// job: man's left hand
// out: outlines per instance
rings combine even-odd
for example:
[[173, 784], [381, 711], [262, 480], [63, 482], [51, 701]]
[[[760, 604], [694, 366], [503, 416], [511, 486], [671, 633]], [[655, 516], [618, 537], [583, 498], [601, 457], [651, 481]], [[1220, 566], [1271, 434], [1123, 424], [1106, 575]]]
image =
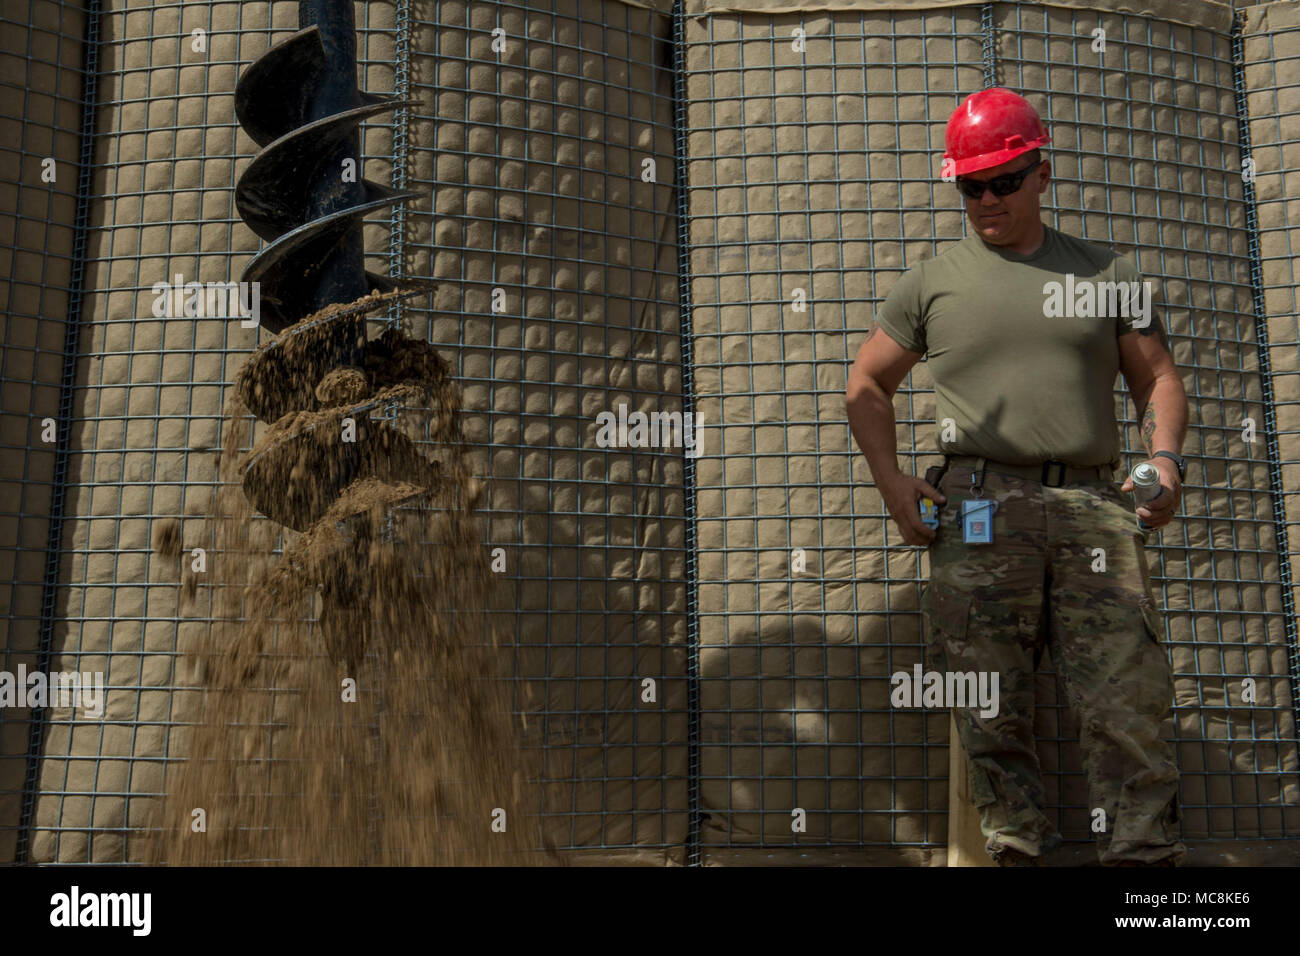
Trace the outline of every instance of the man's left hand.
[[[1162, 456], [1146, 460], [1159, 471], [1161, 490], [1159, 496], [1143, 504], [1136, 509], [1136, 515], [1153, 528], [1159, 528], [1169, 523], [1175, 514], [1181, 498], [1182, 489], [1177, 466], [1172, 460]], [[1122, 492], [1131, 493], [1134, 488], [1130, 474], [1121, 487]]]

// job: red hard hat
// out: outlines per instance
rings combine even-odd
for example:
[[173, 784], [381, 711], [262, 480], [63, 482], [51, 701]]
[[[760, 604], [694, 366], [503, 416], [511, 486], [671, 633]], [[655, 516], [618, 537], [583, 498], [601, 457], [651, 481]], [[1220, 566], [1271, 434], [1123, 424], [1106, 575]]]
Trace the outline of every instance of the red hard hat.
[[1050, 142], [1050, 137], [1038, 113], [1027, 100], [1009, 89], [994, 87], [974, 93], [961, 102], [948, 121], [945, 134], [944, 171], [958, 176], [1003, 164], [1024, 153]]

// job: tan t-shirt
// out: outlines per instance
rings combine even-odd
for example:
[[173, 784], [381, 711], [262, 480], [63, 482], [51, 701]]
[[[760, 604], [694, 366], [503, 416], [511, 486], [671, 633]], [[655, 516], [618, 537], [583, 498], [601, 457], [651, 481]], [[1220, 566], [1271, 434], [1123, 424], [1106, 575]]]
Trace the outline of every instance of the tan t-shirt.
[[[893, 287], [877, 313], [877, 324], [903, 348], [926, 355], [936, 388], [936, 434], [942, 452], [980, 456], [1012, 464], [1033, 464], [1054, 458], [1079, 467], [1118, 463], [1120, 448], [1113, 393], [1119, 366], [1118, 336], [1132, 331], [1157, 328], [1152, 301], [1133, 263], [1104, 247], [1045, 227], [1045, 241], [1035, 254], [1024, 256], [989, 245], [976, 234], [906, 272]], [[955, 439], [944, 442], [945, 419], [953, 419]]]

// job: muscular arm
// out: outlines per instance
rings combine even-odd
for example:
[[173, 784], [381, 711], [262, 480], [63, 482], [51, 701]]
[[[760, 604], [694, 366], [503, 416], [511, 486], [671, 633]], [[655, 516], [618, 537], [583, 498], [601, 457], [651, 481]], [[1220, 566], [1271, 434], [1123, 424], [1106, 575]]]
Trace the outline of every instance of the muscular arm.
[[878, 328], [874, 328], [861, 345], [848, 378], [846, 408], [851, 432], [866, 458], [875, 483], [880, 485], [901, 472], [897, 459], [897, 447], [892, 396], [910, 368], [921, 358], [920, 354], [906, 350]]
[[906, 543], [918, 546], [929, 544], [936, 532], [921, 523], [917, 502], [924, 495], [941, 504], [946, 499], [922, 478], [904, 474], [898, 464], [892, 396], [908, 371], [923, 356], [902, 346], [876, 327], [863, 343], [848, 377], [846, 409], [852, 434], [867, 459], [873, 480]]
[[1166, 347], [1164, 335], [1157, 322], [1150, 327], [1120, 336], [1121, 370], [1129, 387], [1140, 422], [1142, 440], [1149, 456], [1164, 449], [1180, 455], [1186, 434], [1188, 415], [1188, 404], [1181, 378]]
[[[1142, 439], [1149, 457], [1159, 450], [1180, 454], [1185, 437], [1188, 417], [1188, 405], [1182, 382], [1158, 324], [1144, 329], [1127, 333], [1118, 338], [1121, 371], [1127, 383], [1139, 417]], [[1163, 491], [1158, 497], [1137, 509], [1138, 516], [1157, 529], [1170, 521], [1182, 497], [1182, 485], [1175, 463], [1164, 457], [1150, 459], [1160, 472]], [[1122, 490], [1131, 491], [1132, 477], [1125, 480]]]

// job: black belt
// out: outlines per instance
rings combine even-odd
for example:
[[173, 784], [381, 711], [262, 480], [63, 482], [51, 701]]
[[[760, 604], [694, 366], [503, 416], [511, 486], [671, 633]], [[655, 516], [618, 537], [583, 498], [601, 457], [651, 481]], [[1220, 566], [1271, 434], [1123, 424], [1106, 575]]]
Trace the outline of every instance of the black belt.
[[986, 469], [994, 472], [1038, 481], [1048, 487], [1060, 487], [1067, 484], [1098, 481], [1113, 481], [1116, 464], [1108, 464], [1083, 467], [1071, 466], [1061, 461], [1051, 460], [1031, 465], [1017, 465], [998, 462], [978, 456], [966, 455], [945, 455], [945, 470], [948, 465], [970, 466], [979, 471]]

